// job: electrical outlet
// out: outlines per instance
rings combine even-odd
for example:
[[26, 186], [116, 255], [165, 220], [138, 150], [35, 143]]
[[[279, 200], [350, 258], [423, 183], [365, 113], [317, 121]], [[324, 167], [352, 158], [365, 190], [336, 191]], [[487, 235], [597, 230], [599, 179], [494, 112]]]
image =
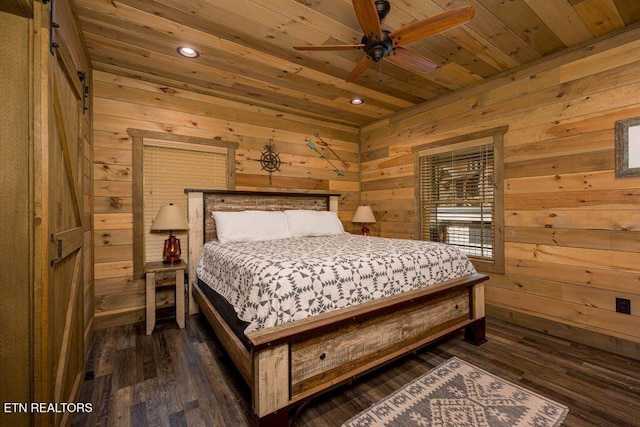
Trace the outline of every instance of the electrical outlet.
[[626, 314], [631, 314], [630, 300], [628, 299], [620, 298], [616, 298], [616, 312]]

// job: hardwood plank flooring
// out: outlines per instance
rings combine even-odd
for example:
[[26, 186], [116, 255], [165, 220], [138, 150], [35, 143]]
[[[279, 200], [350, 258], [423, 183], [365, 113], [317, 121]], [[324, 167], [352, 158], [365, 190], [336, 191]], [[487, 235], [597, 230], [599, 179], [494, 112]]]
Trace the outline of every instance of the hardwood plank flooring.
[[[454, 334], [356, 381], [313, 400], [301, 410], [293, 425], [297, 427], [317, 427], [338, 426], [349, 418], [452, 356], [457, 356], [483, 369], [568, 406], [570, 410], [563, 426], [640, 426], [640, 362], [489, 318], [487, 324], [488, 342], [479, 347], [463, 342], [461, 333]], [[72, 422], [73, 426], [191, 426], [240, 427], [249, 425], [250, 391], [234, 367], [203, 317], [196, 315], [189, 318], [186, 329], [178, 329], [174, 322], [160, 321], [151, 337], [145, 335], [144, 324], [108, 328], [96, 332], [88, 360], [85, 379], [79, 401], [93, 403], [93, 413], [76, 414]]]

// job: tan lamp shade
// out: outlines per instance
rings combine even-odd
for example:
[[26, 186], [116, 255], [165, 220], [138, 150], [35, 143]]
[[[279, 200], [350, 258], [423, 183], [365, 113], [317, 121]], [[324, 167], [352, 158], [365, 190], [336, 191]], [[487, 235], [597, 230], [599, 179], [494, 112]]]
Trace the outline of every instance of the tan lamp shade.
[[354, 216], [352, 220], [353, 223], [375, 223], [376, 221], [372, 210], [370, 206], [359, 206], [356, 211]]
[[172, 204], [162, 206], [159, 211], [150, 229], [154, 231], [181, 230], [188, 230], [189, 228], [188, 224], [180, 208]]

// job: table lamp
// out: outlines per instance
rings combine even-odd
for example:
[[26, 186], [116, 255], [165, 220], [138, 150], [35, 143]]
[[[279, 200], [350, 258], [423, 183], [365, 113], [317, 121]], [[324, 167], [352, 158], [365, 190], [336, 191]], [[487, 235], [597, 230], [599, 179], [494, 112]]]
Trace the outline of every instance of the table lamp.
[[179, 207], [172, 204], [167, 205], [163, 205], [160, 209], [151, 227], [151, 231], [170, 231], [169, 238], [165, 240], [163, 254], [163, 263], [170, 264], [181, 262], [180, 256], [181, 252], [180, 240], [172, 234], [174, 230], [189, 230], [188, 224]]
[[376, 221], [372, 210], [370, 206], [363, 205], [358, 207], [352, 220], [353, 223], [362, 223], [361, 232], [363, 236], [369, 236], [370, 232], [369, 228], [367, 226], [368, 223], [375, 223]]

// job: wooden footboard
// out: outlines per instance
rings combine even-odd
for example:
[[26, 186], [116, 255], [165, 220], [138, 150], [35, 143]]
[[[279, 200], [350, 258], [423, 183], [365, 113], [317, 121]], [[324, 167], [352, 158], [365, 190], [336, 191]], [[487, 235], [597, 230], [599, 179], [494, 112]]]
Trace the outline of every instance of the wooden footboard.
[[466, 338], [470, 337], [476, 343], [484, 342], [484, 301], [483, 282], [488, 276], [474, 275], [370, 302], [247, 334], [251, 344], [249, 352], [240, 342], [197, 286], [194, 295], [199, 305], [234, 362], [252, 390], [252, 406], [256, 425], [287, 425], [290, 410], [319, 394], [336, 387], [421, 347], [451, 332], [467, 326]]
[[355, 369], [378, 363], [381, 358], [392, 357], [405, 352], [406, 348], [422, 345], [437, 335], [468, 320], [469, 304], [468, 292], [464, 289], [455, 292], [443, 294], [431, 300], [422, 301], [393, 313], [358, 321], [307, 339], [291, 343], [290, 348], [291, 381], [290, 388], [291, 397], [295, 399], [313, 392], [328, 382], [338, 381], [352, 375]]

